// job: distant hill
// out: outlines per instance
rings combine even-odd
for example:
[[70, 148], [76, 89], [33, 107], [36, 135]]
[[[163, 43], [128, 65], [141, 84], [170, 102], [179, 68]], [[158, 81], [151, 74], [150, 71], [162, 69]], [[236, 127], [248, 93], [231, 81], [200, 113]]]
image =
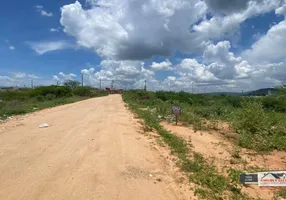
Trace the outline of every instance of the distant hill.
[[272, 88], [262, 88], [264, 89], [260, 89], [258, 90], [245, 93], [246, 96], [265, 96], [269, 94], [269, 91], [272, 95], [273, 94], [278, 91], [276, 90], [278, 89]]
[[214, 95], [219, 95], [236, 96], [265, 96], [269, 94], [269, 91], [272, 95], [273, 94], [278, 90], [274, 88], [261, 88], [263, 89], [254, 90], [256, 91], [245, 92], [244, 94], [237, 92], [217, 92], [209, 93], [207, 94]]
[[234, 96], [241, 96], [242, 94], [243, 93], [231, 92], [212, 92], [214, 93], [209, 93], [207, 94], [214, 95], [219, 95]]

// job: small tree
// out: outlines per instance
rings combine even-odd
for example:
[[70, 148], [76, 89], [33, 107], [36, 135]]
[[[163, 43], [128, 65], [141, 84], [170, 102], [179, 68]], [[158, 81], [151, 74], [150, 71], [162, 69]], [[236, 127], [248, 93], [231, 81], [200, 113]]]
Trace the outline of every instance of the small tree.
[[65, 86], [71, 89], [72, 90], [73, 90], [77, 87], [80, 86], [81, 83], [77, 81], [71, 80], [66, 81], [64, 82], [64, 86]]
[[278, 89], [278, 95], [285, 95], [286, 93], [286, 84], [284, 83], [282, 83], [281, 86], [280, 86], [276, 89]]

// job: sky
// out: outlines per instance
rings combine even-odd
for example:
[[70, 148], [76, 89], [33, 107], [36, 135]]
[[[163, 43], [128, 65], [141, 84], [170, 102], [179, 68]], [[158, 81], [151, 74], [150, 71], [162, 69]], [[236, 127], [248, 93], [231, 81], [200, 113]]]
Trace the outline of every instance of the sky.
[[85, 85], [99, 87], [101, 79], [103, 87], [110, 87], [112, 79], [116, 88], [131, 89], [142, 89], [146, 80], [148, 90], [165, 90], [195, 92], [195, 93], [228, 91], [233, 92], [249, 91], [257, 89], [277, 86], [286, 81], [286, 4], [285, 0], [82, 0], [78, 1], [66, 0], [29, 0], [16, 2], [3, 0], [0, 11], [0, 86], [7, 86], [30, 87], [31, 79], [36, 86], [42, 85], [61, 84], [68, 80], [81, 80], [82, 73]]

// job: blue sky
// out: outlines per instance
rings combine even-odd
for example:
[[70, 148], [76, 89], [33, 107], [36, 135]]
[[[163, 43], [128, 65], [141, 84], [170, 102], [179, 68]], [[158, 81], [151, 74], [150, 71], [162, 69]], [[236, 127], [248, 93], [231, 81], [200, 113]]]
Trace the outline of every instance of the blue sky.
[[[159, 0], [155, 1], [108, 0], [82, 0], [77, 2], [68, 0], [55, 1], [31, 0], [16, 2], [6, 1], [2, 3], [0, 15], [0, 86], [27, 85], [30, 79], [34, 79], [37, 85], [53, 84], [59, 81], [63, 82], [69, 79], [79, 80], [82, 72], [85, 76], [85, 85], [98, 86], [99, 80], [118, 80], [118, 87], [128, 86], [134, 88], [141, 88], [143, 83], [147, 78], [150, 89], [183, 90], [190, 91], [193, 82], [199, 91], [212, 90], [223, 90], [236, 91], [256, 89], [262, 87], [271, 87], [283, 82], [281, 74], [286, 70], [283, 51], [286, 40], [280, 37], [285, 31], [284, 27], [285, 2], [280, 0], [264, 0], [259, 3], [255, 0], [250, 0], [236, 8], [229, 2], [229, 6], [220, 7], [222, 1], [216, 0], [210, 5], [209, 0], [201, 1], [197, 0], [185, 1], [174, 0], [168, 1]], [[272, 49], [278, 52], [266, 52]], [[268, 50], [260, 53], [261, 49]]]

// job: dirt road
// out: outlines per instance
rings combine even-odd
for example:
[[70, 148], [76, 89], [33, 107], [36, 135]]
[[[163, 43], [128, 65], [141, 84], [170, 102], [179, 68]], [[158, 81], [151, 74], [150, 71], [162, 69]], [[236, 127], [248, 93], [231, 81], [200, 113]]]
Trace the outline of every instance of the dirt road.
[[[168, 173], [168, 166], [158, 151], [151, 147], [148, 139], [139, 133], [140, 126], [131, 114], [125, 107], [120, 95], [111, 95], [107, 97], [97, 98], [45, 110], [15, 119], [0, 125], [0, 199], [7, 200], [70, 200], [74, 199], [91, 200], [158, 200], [187, 199], [179, 190]], [[43, 123], [48, 123], [50, 127], [42, 129], [37, 127]]]

